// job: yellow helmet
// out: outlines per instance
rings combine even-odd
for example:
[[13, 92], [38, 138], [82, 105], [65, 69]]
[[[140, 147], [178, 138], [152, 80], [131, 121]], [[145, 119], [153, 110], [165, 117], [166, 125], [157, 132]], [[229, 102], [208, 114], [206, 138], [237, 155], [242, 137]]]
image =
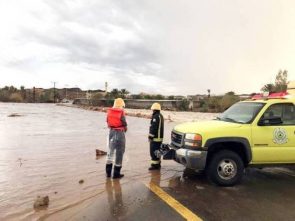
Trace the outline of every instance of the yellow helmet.
[[161, 108], [161, 105], [159, 103], [155, 103], [151, 106], [151, 110], [159, 110], [160, 112]]
[[125, 107], [125, 103], [123, 99], [122, 98], [118, 98], [114, 100], [114, 104], [113, 107], [116, 108], [124, 108]]

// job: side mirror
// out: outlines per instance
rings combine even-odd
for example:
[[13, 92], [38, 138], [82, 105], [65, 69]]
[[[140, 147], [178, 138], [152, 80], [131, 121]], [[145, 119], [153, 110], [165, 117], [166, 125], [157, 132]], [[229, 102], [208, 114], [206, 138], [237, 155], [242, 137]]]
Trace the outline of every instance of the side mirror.
[[268, 126], [275, 125], [279, 125], [283, 123], [281, 117], [268, 117], [260, 119], [260, 121], [258, 123], [259, 126]]

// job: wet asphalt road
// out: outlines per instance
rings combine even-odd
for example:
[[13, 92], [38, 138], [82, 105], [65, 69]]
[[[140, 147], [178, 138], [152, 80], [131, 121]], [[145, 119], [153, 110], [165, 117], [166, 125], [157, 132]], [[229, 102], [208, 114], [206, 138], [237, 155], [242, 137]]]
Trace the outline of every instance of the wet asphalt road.
[[[120, 180], [116, 180], [106, 179], [105, 192], [98, 197], [89, 202], [79, 211], [74, 209], [75, 213], [68, 211], [58, 215], [70, 220], [151, 220], [187, 220], [172, 207], [168, 205], [166, 201], [158, 196], [147, 188], [146, 184], [152, 183], [161, 187], [165, 192], [203, 220], [210, 220], [214, 221], [223, 220], [255, 220], [259, 221], [282, 220], [295, 220], [295, 169], [290, 168], [252, 169], [247, 169], [242, 184], [232, 187], [218, 187], [209, 183], [204, 174], [197, 174], [190, 171], [183, 171], [179, 170], [172, 178], [168, 178], [169, 170], [164, 169], [160, 172], [153, 172], [140, 180], [128, 180], [127, 177]], [[49, 220], [55, 220], [54, 216]]]

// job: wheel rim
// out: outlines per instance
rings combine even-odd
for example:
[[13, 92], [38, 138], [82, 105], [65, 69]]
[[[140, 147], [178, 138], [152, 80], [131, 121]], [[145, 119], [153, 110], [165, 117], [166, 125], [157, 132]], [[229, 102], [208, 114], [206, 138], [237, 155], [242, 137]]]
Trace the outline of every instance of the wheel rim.
[[225, 180], [229, 180], [236, 176], [237, 172], [237, 165], [234, 160], [228, 159], [222, 159], [224, 160], [220, 161], [217, 167], [217, 171], [219, 176], [223, 179]]

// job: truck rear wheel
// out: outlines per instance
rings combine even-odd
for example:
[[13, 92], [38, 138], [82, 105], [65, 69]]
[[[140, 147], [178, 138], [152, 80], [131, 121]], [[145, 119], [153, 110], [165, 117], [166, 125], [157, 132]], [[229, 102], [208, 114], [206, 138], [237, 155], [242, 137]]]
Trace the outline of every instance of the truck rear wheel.
[[228, 150], [224, 150], [214, 154], [214, 155], [209, 163], [207, 170], [207, 174], [209, 179], [210, 180], [216, 184], [222, 186], [232, 186], [240, 182], [242, 178], [244, 170], [244, 165], [242, 160], [240, 156], [234, 152]]

